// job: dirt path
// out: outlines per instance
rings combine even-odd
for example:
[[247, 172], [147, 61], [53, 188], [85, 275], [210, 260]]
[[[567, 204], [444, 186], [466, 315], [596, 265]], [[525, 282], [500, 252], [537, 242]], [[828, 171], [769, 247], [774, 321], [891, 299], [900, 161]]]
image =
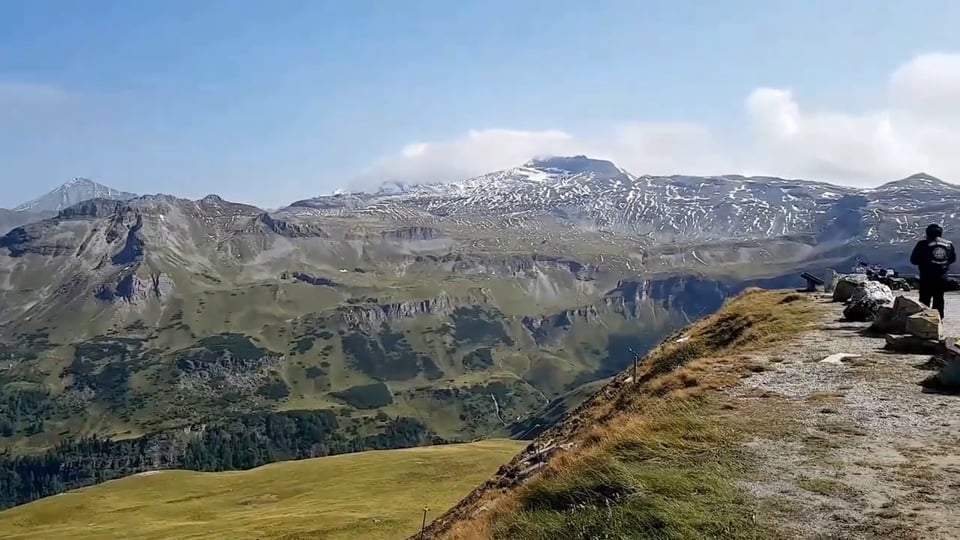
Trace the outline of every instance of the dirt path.
[[[863, 337], [859, 332], [868, 325], [839, 322], [842, 306], [829, 303], [830, 316], [824, 326], [777, 353], [756, 358], [764, 367], [727, 392], [739, 399], [759, 403], [774, 413], [768, 419], [788, 418], [797, 425], [788, 435], [771, 440], [756, 440], [751, 445], [761, 456], [755, 471], [744, 484], [749, 491], [769, 501], [771, 510], [800, 538], [906, 538], [941, 539], [960, 537], [960, 396], [927, 393], [918, 383], [932, 373], [924, 356], [893, 354], [883, 351], [884, 339]], [[960, 294], [947, 298], [946, 335], [960, 337]], [[822, 363], [822, 359], [839, 353], [857, 355], [836, 363]]]

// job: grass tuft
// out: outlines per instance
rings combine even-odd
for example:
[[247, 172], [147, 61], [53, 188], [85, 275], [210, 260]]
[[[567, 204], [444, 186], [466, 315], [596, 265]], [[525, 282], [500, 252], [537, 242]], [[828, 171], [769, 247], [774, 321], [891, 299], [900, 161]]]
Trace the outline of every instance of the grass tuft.
[[756, 504], [730, 481], [741, 473], [739, 432], [710, 416], [723, 414], [719, 401], [672, 397], [655, 407], [657, 416], [651, 422], [638, 421], [622, 427], [599, 448], [551, 476], [533, 484], [521, 496], [519, 510], [498, 521], [493, 537], [506, 539], [589, 538], [657, 538], [670, 539], [711, 538], [754, 539], [775, 537], [774, 531], [755, 523]]

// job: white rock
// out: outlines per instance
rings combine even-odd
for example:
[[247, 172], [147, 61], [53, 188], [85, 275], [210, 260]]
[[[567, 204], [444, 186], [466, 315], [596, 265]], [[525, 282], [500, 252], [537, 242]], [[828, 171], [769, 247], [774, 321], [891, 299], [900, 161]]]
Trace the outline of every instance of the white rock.
[[875, 320], [880, 313], [881, 307], [891, 304], [894, 300], [892, 292], [889, 287], [878, 282], [868, 281], [862, 283], [855, 289], [842, 314], [846, 320], [860, 322]]
[[852, 294], [850, 300], [852, 302], [862, 301], [864, 299], [869, 299], [880, 305], [888, 305], [894, 303], [894, 296], [891, 290], [887, 285], [874, 281], [866, 281], [859, 284]]
[[837, 365], [842, 364], [843, 361], [850, 358], [859, 358], [860, 355], [845, 353], [837, 353], [829, 356], [820, 361], [820, 363], [837, 364]]
[[860, 285], [868, 281], [866, 274], [845, 274], [838, 277], [836, 285], [833, 291], [833, 300], [843, 302], [849, 300]]

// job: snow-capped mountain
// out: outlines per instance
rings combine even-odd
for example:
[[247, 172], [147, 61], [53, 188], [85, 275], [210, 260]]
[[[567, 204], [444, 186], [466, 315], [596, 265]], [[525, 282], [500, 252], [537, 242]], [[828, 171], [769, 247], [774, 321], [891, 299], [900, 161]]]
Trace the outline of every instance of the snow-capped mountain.
[[929, 222], [955, 223], [960, 205], [960, 188], [922, 173], [872, 189], [858, 189], [817, 182], [769, 177], [717, 176], [634, 176], [608, 161], [578, 156], [535, 159], [521, 166], [456, 182], [394, 186], [371, 193], [355, 193], [321, 197], [294, 203], [286, 212], [330, 214], [343, 213], [385, 214], [396, 218], [422, 216], [439, 219], [500, 218], [506, 217], [533, 222], [544, 217], [587, 229], [648, 236], [658, 241], [714, 241], [755, 239], [776, 236], [815, 235], [820, 241], [857, 238], [885, 242], [897, 242], [916, 234], [916, 230]]
[[81, 202], [97, 198], [116, 200], [129, 200], [137, 197], [138, 195], [117, 190], [85, 178], [74, 178], [48, 193], [38, 198], [20, 205], [12, 210], [19, 212], [57, 212]]

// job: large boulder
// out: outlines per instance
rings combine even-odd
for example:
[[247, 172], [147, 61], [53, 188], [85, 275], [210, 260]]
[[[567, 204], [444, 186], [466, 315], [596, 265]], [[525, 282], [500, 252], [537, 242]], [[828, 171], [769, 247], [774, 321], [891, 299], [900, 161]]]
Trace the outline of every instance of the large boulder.
[[860, 286], [868, 281], [866, 274], [845, 274], [839, 276], [833, 289], [833, 293], [832, 300], [838, 302], [845, 302], [851, 299], [854, 293]]
[[938, 311], [931, 309], [925, 309], [922, 311], [912, 315], [907, 318], [905, 328], [907, 333], [922, 339], [933, 340], [939, 341], [943, 339], [943, 335], [941, 321]]
[[922, 312], [927, 308], [915, 300], [899, 295], [894, 300], [892, 307], [882, 307], [878, 312], [873, 324], [871, 325], [870, 330], [874, 332], [896, 334], [907, 334], [906, 325], [907, 319], [911, 316]]
[[843, 312], [844, 318], [849, 321], [858, 322], [872, 321], [876, 319], [881, 308], [895, 302], [892, 292], [887, 286], [875, 281], [863, 281], [852, 293], [848, 303]]

